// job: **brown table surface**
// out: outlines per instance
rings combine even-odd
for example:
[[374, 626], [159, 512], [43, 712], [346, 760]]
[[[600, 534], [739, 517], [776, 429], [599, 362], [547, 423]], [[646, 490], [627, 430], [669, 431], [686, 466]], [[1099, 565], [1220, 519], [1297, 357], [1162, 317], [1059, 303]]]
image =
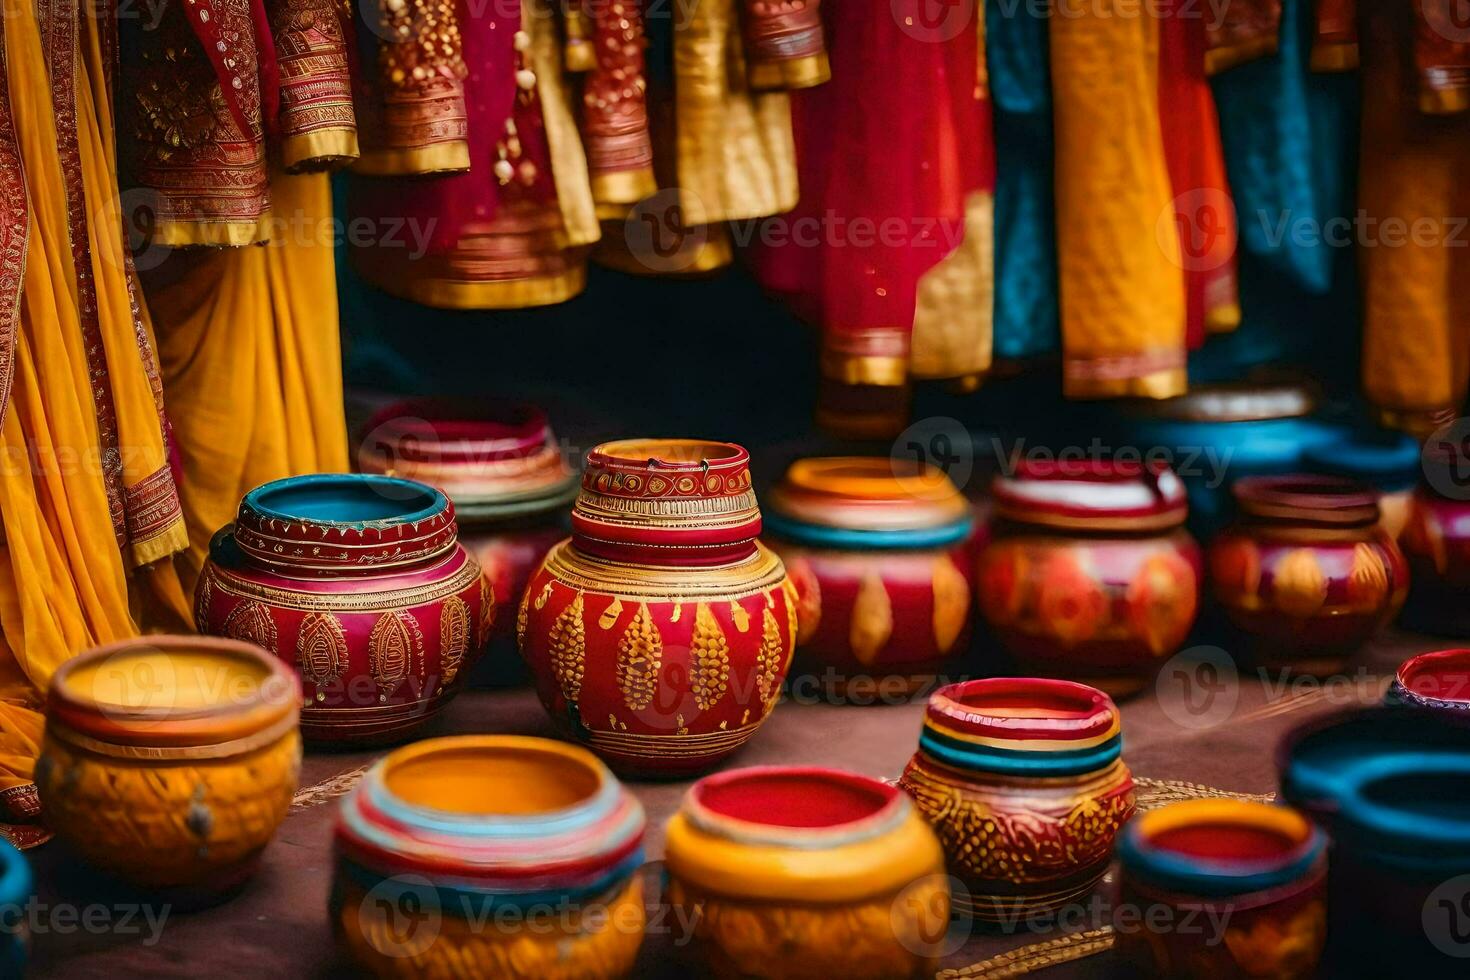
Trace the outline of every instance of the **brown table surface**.
[[[143, 933], [44, 930], [33, 937], [32, 976], [105, 977], [142, 972], [156, 976], [349, 976], [354, 971], [336, 952], [325, 912], [331, 872], [330, 837], [337, 799], [378, 752], [308, 753], [297, 801], [263, 858], [260, 872], [242, 892], [212, 909], [170, 913], [156, 942], [145, 945]], [[1273, 750], [1282, 733], [1316, 714], [1380, 699], [1395, 665], [1412, 653], [1452, 646], [1447, 642], [1396, 632], [1362, 651], [1350, 670], [1328, 685], [1299, 680], [1284, 685], [1278, 674], [1242, 671], [1239, 682], [1206, 701], [1198, 688], [1185, 691], [1185, 678], [1205, 676], [1192, 671], [1166, 670], [1159, 684], [1123, 704], [1125, 758], [1140, 784], [1140, 804], [1155, 803], [1185, 783], [1241, 794], [1268, 795], [1277, 789]], [[916, 746], [923, 698], [897, 705], [841, 705], [788, 701], [777, 707], [761, 731], [730, 765], [801, 763], [840, 767], [878, 777], [895, 778]], [[423, 735], [494, 732], [556, 736], [532, 691], [515, 689], [472, 689], [461, 695]], [[41, 903], [114, 905], [139, 899], [108, 889], [54, 842], [31, 851]], [[962, 945], [943, 958], [942, 967], [957, 968], [1071, 931], [1103, 924], [1082, 918], [1051, 930], [957, 936]], [[648, 812], [650, 862], [663, 856], [663, 827], [689, 783], [633, 783]], [[644, 945], [639, 976], [678, 976], [671, 937], [652, 935]], [[1110, 953], [1047, 970], [1047, 976], [1095, 975], [1107, 966]]]

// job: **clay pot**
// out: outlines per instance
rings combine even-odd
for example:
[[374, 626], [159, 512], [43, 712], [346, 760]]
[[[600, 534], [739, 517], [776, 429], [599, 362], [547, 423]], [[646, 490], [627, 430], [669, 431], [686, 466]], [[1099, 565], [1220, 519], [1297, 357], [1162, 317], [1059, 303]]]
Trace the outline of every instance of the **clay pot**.
[[1119, 840], [1120, 898], [1115, 914], [1118, 957], [1145, 975], [1184, 978], [1267, 976], [1285, 979], [1315, 977], [1326, 934], [1326, 836], [1304, 816], [1288, 808], [1238, 800], [1202, 799], [1174, 804], [1140, 814], [1128, 824]]
[[288, 667], [253, 644], [194, 636], [149, 636], [97, 648], [64, 663], [53, 676], [46, 708], [46, 728], [35, 775], [48, 825], [90, 864], [141, 888], [169, 893], [189, 903], [235, 890], [253, 873], [258, 858], [286, 814], [297, 785], [302, 748], [297, 728], [301, 688]]
[[1399, 539], [1410, 568], [1412, 585], [1402, 621], [1406, 626], [1422, 632], [1456, 636], [1470, 636], [1470, 556], [1470, 490], [1466, 487], [1464, 474], [1466, 467], [1461, 446], [1429, 444], [1422, 453], [1423, 478], [1413, 496], [1408, 521]]
[[1407, 592], [1408, 568], [1393, 538], [1381, 526], [1376, 493], [1361, 484], [1323, 475], [1240, 479], [1233, 488], [1238, 510], [1237, 520], [1211, 543], [1208, 556], [1213, 593], [1235, 627], [1247, 636], [1257, 661], [1319, 675], [1339, 672], [1350, 655], [1396, 615]]
[[689, 975], [723, 978], [895, 978], [933, 975], [934, 953], [948, 926], [949, 901], [942, 852], [932, 831], [903, 794], [880, 781], [836, 770], [810, 767], [757, 767], [729, 771], [705, 778], [692, 787], [666, 829], [667, 900], [680, 921], [696, 923], [686, 965]]
[[766, 510], [767, 541], [784, 562], [799, 597], [798, 669], [815, 676], [828, 689], [840, 694], [854, 684], [902, 696], [933, 682], [936, 675], [957, 672], [970, 640], [974, 521], [970, 505], [941, 469], [917, 467], [886, 458], [841, 457], [804, 459], [794, 463], [771, 494]]
[[401, 738], [433, 717], [462, 686], [465, 675], [485, 646], [496, 608], [476, 561], [459, 545], [453, 507], [442, 492], [418, 483], [383, 476], [321, 474], [270, 482], [245, 495], [236, 522], [217, 533], [196, 592], [196, 621], [202, 631], [252, 642], [297, 667], [308, 704], [301, 711], [301, 731], [308, 740], [324, 743], [367, 743]]
[[542, 703], [569, 734], [588, 745], [620, 773], [678, 777], [706, 769], [742, 746], [776, 705], [796, 635], [796, 601], [780, 559], [756, 541], [762, 522], [750, 481], [748, 453], [732, 444], [684, 440], [632, 440], [605, 444], [590, 452], [573, 518], [573, 538], [554, 547], [529, 584], [517, 618], [521, 650], [534, 675]]
[[1390, 706], [1401, 706], [1443, 722], [1470, 727], [1470, 650], [1456, 649], [1427, 653], [1411, 658], [1400, 665], [1385, 699]]
[[[568, 464], [543, 411], [520, 402], [426, 398], [400, 401], [383, 408], [368, 422], [358, 453], [359, 470], [417, 481], [442, 489], [454, 505], [460, 541], [479, 562], [496, 601], [511, 609], [518, 602], [528, 580], [551, 546], [567, 535], [567, 513], [579, 487], [579, 476]], [[492, 643], [513, 644], [513, 623], [509, 615], [497, 618], [491, 633]]]
[[1421, 476], [1420, 445], [1417, 439], [1400, 432], [1358, 432], [1346, 431], [1331, 439], [1310, 445], [1303, 453], [1303, 463], [1313, 472], [1355, 480], [1369, 486], [1378, 493], [1382, 525], [1390, 537], [1397, 539], [1407, 522], [1416, 485]]
[[1020, 461], [1010, 476], [995, 480], [991, 538], [980, 555], [977, 588], [981, 613], [1023, 672], [1085, 680], [1118, 697], [1136, 692], [1148, 683], [1160, 664], [1179, 649], [1196, 619], [1199, 597], [1199, 549], [1183, 525], [1186, 509], [1183, 485], [1167, 467], [1101, 460]]
[[0, 975], [19, 979], [23, 974], [28, 954], [28, 936], [26, 930], [26, 910], [34, 896], [34, 879], [29, 862], [23, 853], [6, 841], [0, 839]]
[[463, 736], [425, 740], [400, 749], [377, 762], [343, 803], [335, 830], [335, 870], [329, 907], [336, 938], [361, 967], [381, 977], [470, 976], [488, 978], [615, 978], [629, 975], [644, 935], [645, 913], [641, 874], [645, 820], [641, 805], [593, 755], [577, 747], [543, 739], [507, 736]]
[[1135, 803], [1132, 776], [1121, 758], [1120, 716], [1112, 700], [1096, 689], [1066, 681], [1030, 678], [997, 678], [968, 681], [941, 689], [930, 698], [918, 748], [898, 782], [935, 828], [946, 852], [950, 872], [965, 884], [968, 896], [956, 895], [956, 909], [983, 922], [1014, 926], [1026, 917], [1074, 902], [1092, 890], [1108, 867], [1116, 834], [1133, 812]]

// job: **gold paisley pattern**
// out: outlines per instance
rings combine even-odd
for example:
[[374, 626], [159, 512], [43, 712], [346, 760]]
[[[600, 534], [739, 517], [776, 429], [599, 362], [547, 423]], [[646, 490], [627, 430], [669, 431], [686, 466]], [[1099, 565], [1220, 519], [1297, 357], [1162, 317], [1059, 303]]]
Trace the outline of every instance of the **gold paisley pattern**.
[[1300, 617], [1314, 616], [1321, 608], [1327, 599], [1328, 583], [1312, 548], [1298, 548], [1289, 552], [1276, 563], [1272, 585], [1272, 593], [1276, 607], [1289, 615]]
[[557, 617], [553, 624], [549, 639], [550, 652], [554, 673], [563, 697], [572, 704], [578, 701], [585, 668], [585, 627], [583, 622], [584, 596], [582, 592], [578, 592], [573, 600]]
[[231, 612], [224, 623], [220, 633], [225, 637], [255, 644], [274, 655], [278, 653], [277, 628], [265, 604], [252, 600], [247, 600], [238, 604]]
[[932, 577], [933, 603], [933, 630], [937, 651], [942, 654], [949, 653], [959, 638], [968, 620], [970, 608], [971, 592], [969, 584], [948, 555], [941, 555], [935, 560]]
[[411, 673], [416, 663], [422, 663], [422, 638], [417, 623], [408, 612], [384, 612], [374, 625], [369, 637], [369, 664], [371, 674], [379, 690], [380, 701], [384, 701]]
[[346, 638], [341, 624], [333, 614], [314, 612], [303, 618], [297, 641], [297, 665], [303, 679], [320, 688], [338, 681], [346, 671], [349, 662]]
[[871, 664], [890, 639], [893, 628], [893, 612], [890, 598], [878, 572], [869, 572], [861, 582], [854, 604], [849, 635], [851, 649], [856, 659], [864, 665]]
[[440, 626], [440, 644], [441, 686], [451, 685], [459, 671], [469, 647], [470, 615], [469, 605], [455, 595], [447, 599], [442, 607]]
[[525, 641], [529, 619], [529, 613], [531, 594], [529, 588], [523, 593], [518, 607], [516, 623], [516, 637], [518, 649], [524, 651]]
[[1389, 571], [1378, 550], [1366, 542], [1359, 542], [1354, 547], [1353, 556], [1347, 584], [1348, 599], [1352, 606], [1374, 612], [1381, 606], [1388, 594], [1390, 587]]
[[210, 567], [206, 566], [200, 578], [200, 582], [195, 598], [194, 616], [195, 620], [195, 629], [200, 632], [205, 632], [214, 595]]
[[493, 585], [487, 578], [482, 575], [479, 586], [481, 604], [477, 632], [476, 646], [482, 649], [487, 645], [491, 636], [494, 624], [496, 611], [496, 598]]
[[651, 704], [656, 693], [663, 654], [663, 642], [646, 603], [641, 603], [619, 642], [616, 669], [616, 678], [626, 706], [633, 710], [641, 710]]
[[697, 706], [702, 710], [710, 710], [723, 699], [728, 689], [729, 671], [729, 644], [723, 631], [707, 604], [699, 603], [696, 610], [695, 626], [691, 643], [691, 687]]
[[786, 661], [780, 629], [772, 610], [768, 607], [762, 610], [762, 641], [757, 655], [756, 668], [756, 679], [757, 687], [763, 703], [770, 707], [779, 691], [779, 678]]
[[730, 976], [756, 976], [778, 980], [825, 976], [856, 980], [932, 975], [934, 964], [914, 951], [932, 947], [934, 937], [944, 935], [950, 907], [947, 878], [939, 874], [922, 877], [899, 893], [883, 895], [862, 903], [792, 904], [741, 900], [698, 891], [676, 877], [670, 881], [667, 892], [668, 904], [678, 910], [679, 920], [694, 923], [693, 941], [705, 964], [731, 964]]

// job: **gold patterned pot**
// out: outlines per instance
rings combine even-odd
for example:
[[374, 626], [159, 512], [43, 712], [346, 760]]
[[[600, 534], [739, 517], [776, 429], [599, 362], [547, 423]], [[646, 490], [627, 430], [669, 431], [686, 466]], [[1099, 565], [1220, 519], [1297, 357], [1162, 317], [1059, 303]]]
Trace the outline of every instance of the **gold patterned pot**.
[[762, 519], [751, 487], [748, 453], [737, 445], [689, 440], [631, 440], [605, 444], [590, 452], [573, 518], [573, 537], [554, 547], [527, 587], [517, 618], [521, 650], [536, 679], [539, 698], [555, 720], [620, 773], [681, 777], [707, 768], [742, 746], [777, 703], [796, 637], [796, 603], [781, 560], [757, 541]]
[[1103, 692], [1074, 682], [1035, 678], [989, 678], [952, 685], [934, 693], [928, 705], [918, 748], [898, 782], [934, 826], [947, 854], [950, 871], [966, 885], [966, 893], [956, 896], [956, 909], [981, 921], [1013, 926], [1033, 913], [1055, 910], [1090, 893], [1107, 869], [1115, 838], [1135, 808], [1133, 778], [1121, 758], [1122, 740], [1118, 708]]
[[49, 826], [89, 863], [136, 885], [190, 897], [225, 893], [245, 882], [287, 811], [298, 782], [301, 746], [297, 728], [301, 689], [288, 667], [251, 644], [207, 637], [150, 636], [94, 649], [63, 664], [53, 676], [48, 700], [45, 735], [35, 774]]
[[1238, 512], [1236, 521], [1212, 541], [1208, 556], [1212, 590], [1233, 624], [1251, 640], [1255, 658], [1263, 664], [1289, 666], [1304, 673], [1323, 675], [1341, 670], [1349, 655], [1394, 617], [1404, 601], [1408, 586], [1408, 564], [1392, 536], [1382, 527], [1376, 493], [1364, 485], [1330, 476], [1248, 477], [1233, 486]]
[[314, 743], [375, 743], [400, 739], [432, 718], [456, 694], [487, 643], [493, 624], [495, 600], [477, 562], [458, 542], [454, 508], [443, 492], [420, 483], [377, 475], [318, 474], [269, 482], [245, 495], [235, 523], [217, 532], [196, 591], [196, 623], [203, 632], [253, 642], [296, 667], [308, 701], [301, 711], [301, 734]]
[[705, 778], [690, 789], [666, 831], [666, 864], [669, 877], [667, 899], [679, 921], [695, 923], [688, 967], [693, 976], [781, 980], [835, 976], [854, 980], [932, 976], [935, 966], [933, 954], [949, 923], [949, 884], [943, 872], [943, 854], [932, 830], [900, 791], [882, 782], [831, 768], [773, 766], [732, 770]]

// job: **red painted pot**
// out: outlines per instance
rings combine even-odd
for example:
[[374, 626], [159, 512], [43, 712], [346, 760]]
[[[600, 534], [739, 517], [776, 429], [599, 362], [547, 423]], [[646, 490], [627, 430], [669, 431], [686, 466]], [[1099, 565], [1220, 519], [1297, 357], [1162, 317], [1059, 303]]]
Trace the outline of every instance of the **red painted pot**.
[[767, 541], [783, 560], [799, 597], [798, 668], [838, 693], [858, 684], [885, 692], [910, 693], [942, 674], [956, 672], [970, 640], [974, 523], [971, 506], [943, 472], [886, 458], [808, 458], [795, 463], [771, 494], [766, 510]]
[[1236, 521], [1217, 536], [1208, 549], [1212, 591], [1234, 625], [1250, 638], [1255, 656], [1261, 662], [1317, 674], [1337, 673], [1352, 653], [1395, 616], [1406, 595], [1409, 569], [1399, 548], [1381, 525], [1376, 492], [1355, 482], [1327, 476], [1254, 477], [1237, 481], [1233, 489], [1238, 513]]
[[1195, 621], [1199, 602], [1200, 558], [1198, 546], [1183, 526], [1187, 508], [1183, 485], [1168, 467], [1109, 460], [1028, 461], [1018, 462], [1012, 475], [995, 480], [991, 538], [979, 556], [977, 583], [979, 607], [989, 626], [1026, 672], [1085, 680], [1116, 696], [1134, 693], [1146, 684], [1160, 664], [1179, 649]]
[[1385, 699], [1390, 706], [1401, 706], [1428, 717], [1462, 727], [1470, 727], [1470, 649], [1454, 649], [1427, 653], [1411, 658], [1400, 665]]
[[554, 718], [620, 772], [677, 777], [708, 768], [747, 741], [776, 704], [796, 638], [796, 602], [781, 560], [757, 542], [762, 520], [751, 485], [748, 453], [738, 445], [690, 440], [628, 440], [601, 445], [590, 452], [572, 519], [573, 537], [553, 548], [528, 585], [518, 616], [520, 648], [535, 677], [540, 699]]
[[1410, 567], [1412, 583], [1402, 622], [1416, 630], [1444, 635], [1470, 636], [1470, 535], [1470, 490], [1465, 486], [1463, 452], [1461, 447], [1431, 444], [1425, 448], [1422, 461], [1424, 477], [1413, 496], [1406, 525], [1398, 539]]
[[[479, 562], [496, 600], [507, 606], [518, 603], [530, 576], [554, 544], [566, 536], [566, 516], [579, 486], [578, 474], [569, 466], [544, 413], [534, 406], [515, 402], [426, 398], [401, 401], [385, 407], [369, 421], [359, 448], [358, 461], [361, 471], [410, 479], [442, 489], [454, 504], [460, 542]], [[513, 641], [513, 623], [509, 616], [496, 619], [491, 642]]]
[[196, 592], [196, 621], [203, 632], [252, 642], [294, 664], [303, 681], [302, 735], [317, 742], [368, 742], [397, 739], [423, 724], [447, 703], [484, 647], [494, 618], [494, 603], [476, 560], [458, 544], [453, 507], [442, 492], [421, 484], [383, 476], [320, 474], [267, 483], [245, 495], [235, 523], [217, 533]]

